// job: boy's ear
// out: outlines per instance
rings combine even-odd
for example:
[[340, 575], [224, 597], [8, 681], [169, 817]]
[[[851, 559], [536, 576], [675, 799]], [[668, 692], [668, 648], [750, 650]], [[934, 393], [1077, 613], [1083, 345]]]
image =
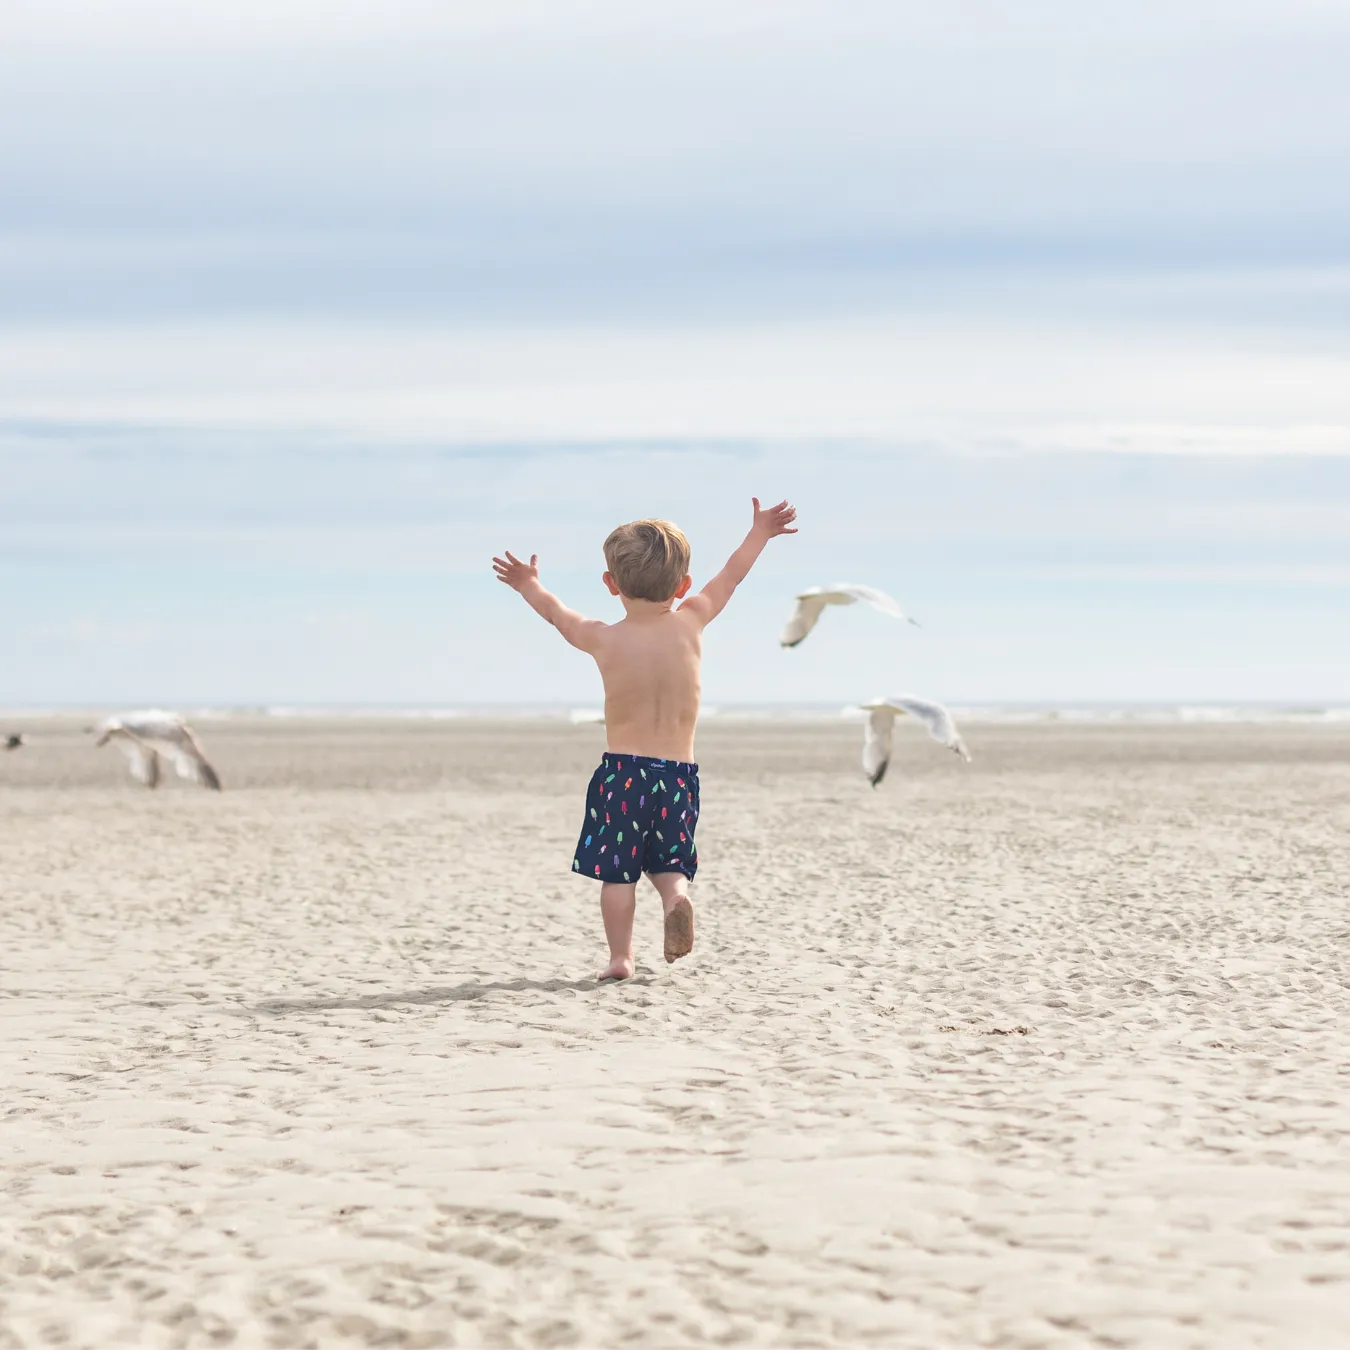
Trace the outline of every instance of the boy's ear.
[[674, 594], [674, 599], [681, 599], [687, 594], [691, 587], [692, 583], [692, 577], [687, 573], [681, 581]]
[[620, 596], [621, 592], [619, 587], [611, 572], [607, 571], [602, 574], [602, 580], [605, 585], [611, 594], [615, 596]]

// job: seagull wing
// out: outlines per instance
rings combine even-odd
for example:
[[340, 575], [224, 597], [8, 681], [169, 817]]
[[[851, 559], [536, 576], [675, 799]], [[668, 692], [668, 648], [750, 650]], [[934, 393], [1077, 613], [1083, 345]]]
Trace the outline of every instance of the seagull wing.
[[[822, 588], [814, 588], [798, 595], [794, 611], [780, 638], [780, 644], [785, 647], [794, 647], [802, 642], [815, 625], [827, 604], [841, 602], [832, 600]], [[841, 603], [852, 603], [846, 600]]]
[[206, 757], [201, 745], [190, 727], [184, 722], [173, 729], [173, 735], [155, 739], [152, 743], [157, 751], [172, 761], [179, 777], [217, 791], [221, 790], [221, 783], [218, 775]]
[[183, 747], [178, 749], [172, 757], [178, 776], [215, 791], [219, 791], [223, 788], [218, 775], [199, 747]]
[[113, 732], [111, 737], [128, 760], [129, 769], [135, 779], [150, 788], [156, 788], [160, 780], [161, 768], [159, 756], [150, 745], [124, 730]]
[[913, 716], [923, 724], [931, 737], [967, 761], [972, 759], [949, 711], [944, 705], [908, 695], [900, 695], [887, 698], [884, 703], [896, 712]]
[[886, 704], [870, 707], [868, 720], [865, 728], [862, 761], [863, 768], [873, 787], [877, 786], [885, 775], [891, 755], [895, 710]]
[[914, 624], [916, 621], [909, 617], [890, 595], [874, 587], [859, 584], [839, 583], [827, 589], [834, 594], [848, 599], [837, 599], [833, 603], [849, 603], [861, 601], [892, 617]]

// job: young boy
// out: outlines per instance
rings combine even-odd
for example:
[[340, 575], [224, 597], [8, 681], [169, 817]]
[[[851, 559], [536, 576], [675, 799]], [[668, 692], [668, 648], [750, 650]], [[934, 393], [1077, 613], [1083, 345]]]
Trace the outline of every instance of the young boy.
[[527, 565], [508, 552], [492, 561], [497, 578], [514, 589], [572, 645], [594, 656], [604, 683], [607, 750], [592, 779], [572, 870], [601, 880], [601, 909], [611, 960], [599, 978], [623, 980], [635, 973], [632, 945], [636, 883], [645, 872], [661, 897], [665, 916], [665, 959], [670, 963], [692, 951], [693, 911], [686, 891], [698, 868], [694, 837], [699, 805], [698, 767], [692, 761], [695, 726], [699, 709], [702, 631], [722, 610], [771, 537], [794, 533], [795, 509], [785, 501], [765, 510], [753, 499], [753, 524], [722, 570], [697, 594], [684, 599], [691, 587], [689, 542], [677, 526], [663, 520], [639, 520], [616, 528], [605, 541], [605, 586], [622, 602], [626, 617], [613, 625], [583, 618], [542, 587], [535, 554]]

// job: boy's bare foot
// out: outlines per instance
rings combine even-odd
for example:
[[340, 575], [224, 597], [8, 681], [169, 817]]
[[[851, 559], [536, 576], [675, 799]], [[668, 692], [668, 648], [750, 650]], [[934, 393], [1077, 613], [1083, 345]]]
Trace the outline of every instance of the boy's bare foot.
[[689, 954], [694, 944], [694, 919], [692, 906], [687, 898], [681, 896], [665, 915], [664, 932], [664, 950], [665, 960], [670, 963]]
[[608, 967], [597, 975], [598, 981], [617, 980], [623, 980], [633, 977], [635, 970], [634, 960], [630, 957], [613, 958]]

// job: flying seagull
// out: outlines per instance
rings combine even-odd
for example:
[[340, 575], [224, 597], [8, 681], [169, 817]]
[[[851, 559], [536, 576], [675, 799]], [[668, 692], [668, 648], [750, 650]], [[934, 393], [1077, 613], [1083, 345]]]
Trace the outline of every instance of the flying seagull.
[[6, 738], [3, 745], [3, 749], [7, 751], [16, 750], [28, 744], [27, 738], [21, 733], [10, 733]]
[[102, 724], [96, 746], [100, 747], [112, 740], [127, 757], [132, 775], [151, 789], [159, 785], [161, 773], [161, 757], [171, 759], [179, 776], [218, 791], [222, 784], [190, 726], [178, 714], [162, 710], [147, 710], [120, 715], [109, 719]]
[[909, 714], [922, 722], [931, 737], [967, 761], [971, 758], [949, 711], [943, 705], [908, 695], [898, 695], [878, 699], [860, 706], [870, 714], [865, 730], [862, 765], [873, 787], [877, 786], [885, 775], [891, 757], [894, 722], [897, 716]]
[[915, 621], [904, 613], [894, 599], [876, 588], [858, 584], [838, 583], [834, 585], [810, 588], [796, 595], [796, 607], [780, 639], [781, 646], [794, 647], [803, 641], [816, 624], [825, 607], [833, 605], [850, 605], [862, 600], [890, 616], [917, 625]]

